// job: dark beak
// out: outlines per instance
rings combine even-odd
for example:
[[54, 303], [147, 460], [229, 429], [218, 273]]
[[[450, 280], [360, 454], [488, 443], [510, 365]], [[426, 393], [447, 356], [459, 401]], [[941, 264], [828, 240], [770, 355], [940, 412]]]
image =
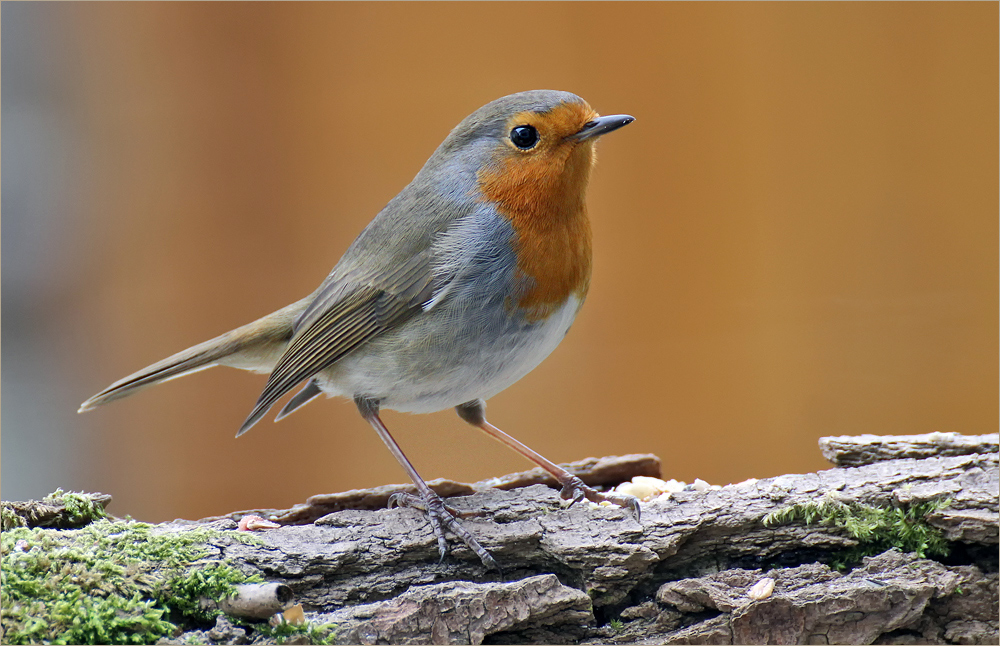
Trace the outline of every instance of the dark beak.
[[635, 118], [629, 115], [611, 115], [607, 116], [602, 116], [586, 123], [580, 131], [570, 137], [571, 138], [580, 141], [597, 137], [615, 130], [633, 122]]

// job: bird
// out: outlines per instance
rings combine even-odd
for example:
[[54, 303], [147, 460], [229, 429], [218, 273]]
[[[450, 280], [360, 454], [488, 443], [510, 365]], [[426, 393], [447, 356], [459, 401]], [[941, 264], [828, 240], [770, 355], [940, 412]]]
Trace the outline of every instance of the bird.
[[414, 483], [417, 495], [396, 495], [389, 504], [420, 508], [428, 517], [442, 560], [448, 552], [446, 529], [473, 551], [487, 568], [500, 569], [492, 556], [459, 519], [462, 515], [448, 505], [425, 483], [381, 420], [381, 409], [424, 414], [454, 408], [459, 417], [538, 465], [555, 478], [566, 501], [605, 501], [630, 509], [638, 520], [640, 506], [634, 497], [596, 490], [487, 421], [485, 401], [520, 380], [556, 348], [568, 331], [588, 294], [592, 264], [592, 234], [584, 199], [600, 137], [635, 121], [629, 114], [601, 116], [577, 95], [564, 91], [531, 90], [500, 97], [471, 113], [450, 132], [411, 181], [372, 219], [313, 293], [271, 314], [161, 360], [110, 385], [80, 405], [81, 413], [151, 386], [215, 366], [227, 366], [269, 375], [264, 389], [236, 435], [249, 431], [284, 395], [301, 386], [275, 417], [277, 421], [322, 395], [349, 397]]

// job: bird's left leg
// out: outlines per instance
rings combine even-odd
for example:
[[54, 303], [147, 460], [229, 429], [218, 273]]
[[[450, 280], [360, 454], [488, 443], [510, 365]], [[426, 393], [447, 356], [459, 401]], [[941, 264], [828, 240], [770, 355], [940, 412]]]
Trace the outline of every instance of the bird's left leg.
[[[353, 399], [359, 411], [375, 430], [390, 451], [410, 477], [417, 489], [419, 504], [412, 506], [417, 506], [426, 513], [437, 541], [440, 557], [444, 558], [448, 550], [444, 534], [445, 527], [463, 541], [480, 559], [486, 567], [500, 571], [499, 566], [491, 555], [459, 521], [454, 512], [424, 481], [407, 458], [380, 418], [378, 400], [357, 396]], [[390, 504], [406, 504], [413, 499], [406, 496], [396, 496], [390, 499]]]
[[634, 496], [600, 492], [588, 486], [578, 477], [534, 451], [519, 441], [488, 422], [485, 417], [485, 402], [480, 398], [455, 407], [458, 415], [464, 420], [538, 465], [553, 476], [562, 487], [561, 495], [563, 499], [571, 500], [571, 504], [579, 501], [585, 498], [592, 502], [609, 502], [630, 509], [638, 522], [640, 515], [639, 501]]

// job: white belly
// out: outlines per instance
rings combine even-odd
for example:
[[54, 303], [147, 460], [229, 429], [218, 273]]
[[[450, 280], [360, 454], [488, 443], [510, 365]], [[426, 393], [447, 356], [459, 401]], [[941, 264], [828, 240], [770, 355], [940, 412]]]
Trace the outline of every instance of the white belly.
[[572, 296], [565, 304], [544, 320], [532, 324], [512, 322], [505, 310], [437, 308], [420, 314], [397, 331], [378, 337], [317, 376], [321, 387], [327, 394], [351, 397], [361, 395], [378, 399], [381, 407], [405, 412], [426, 413], [442, 410], [479, 398], [487, 399], [507, 388], [533, 369], [556, 348], [570, 327], [582, 303], [579, 298]]

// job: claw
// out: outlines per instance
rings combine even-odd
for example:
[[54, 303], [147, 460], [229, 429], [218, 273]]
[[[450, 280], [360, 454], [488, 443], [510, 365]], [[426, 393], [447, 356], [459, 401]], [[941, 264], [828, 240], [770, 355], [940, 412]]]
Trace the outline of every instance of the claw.
[[425, 510], [419, 498], [411, 494], [401, 492], [397, 492], [390, 495], [387, 502], [387, 508], [391, 509], [399, 507], [416, 508], [421, 510]]
[[572, 476], [562, 481], [563, 487], [559, 496], [565, 500], [570, 500], [570, 506], [586, 498], [588, 500], [595, 503], [608, 502], [619, 506], [628, 508], [634, 515], [637, 522], [640, 521], [641, 513], [638, 499], [632, 495], [599, 492], [588, 486], [578, 476]]
[[585, 496], [584, 489], [580, 487], [585, 487], [582, 482], [576, 483], [571, 482], [564, 485], [560, 493], [560, 497], [565, 500], [570, 500], [569, 507], [583, 500]]
[[485, 567], [502, 572], [498, 564], [492, 556], [459, 521], [459, 517], [479, 514], [475, 512], [469, 513], [463, 513], [445, 504], [441, 498], [431, 490], [428, 495], [421, 496], [400, 492], [395, 493], [390, 496], [387, 504], [388, 508], [399, 507], [406, 507], [418, 509], [426, 514], [436, 539], [440, 556], [439, 562], [443, 561], [448, 552], [448, 546], [444, 533], [445, 527], [454, 535], [463, 541], [480, 559]]
[[627, 507], [634, 515], [636, 522], [640, 522], [641, 518], [641, 511], [638, 498], [627, 494], [612, 494], [601, 494], [604, 498], [604, 500], [622, 507]]

